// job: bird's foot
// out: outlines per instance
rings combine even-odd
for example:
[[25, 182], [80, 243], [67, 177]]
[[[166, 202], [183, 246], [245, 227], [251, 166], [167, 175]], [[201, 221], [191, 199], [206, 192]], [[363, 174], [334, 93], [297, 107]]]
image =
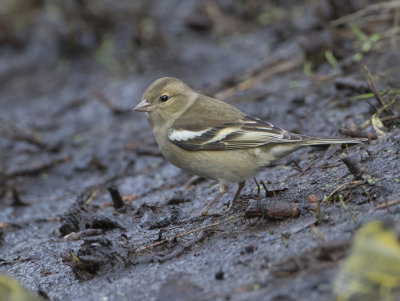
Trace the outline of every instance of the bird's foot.
[[237, 202], [232, 201], [230, 202], [225, 204], [225, 209], [222, 210], [225, 212], [225, 213], [231, 211], [233, 211], [236, 206]]

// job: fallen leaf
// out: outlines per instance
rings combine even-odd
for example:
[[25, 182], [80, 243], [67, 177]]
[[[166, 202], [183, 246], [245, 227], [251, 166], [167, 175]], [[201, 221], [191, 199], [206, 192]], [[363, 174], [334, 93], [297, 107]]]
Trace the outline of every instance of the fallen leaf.
[[371, 122], [373, 127], [376, 132], [377, 136], [380, 138], [384, 137], [385, 135], [384, 131], [381, 130], [384, 126], [382, 122], [377, 113], [374, 113], [371, 118]]

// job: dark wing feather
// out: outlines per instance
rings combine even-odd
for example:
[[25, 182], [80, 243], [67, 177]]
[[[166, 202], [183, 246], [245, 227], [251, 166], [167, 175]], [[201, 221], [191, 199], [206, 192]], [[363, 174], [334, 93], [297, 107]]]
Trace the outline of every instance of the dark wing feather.
[[[237, 122], [227, 122], [215, 127], [205, 128], [203, 127], [201, 131], [197, 131], [190, 132], [172, 128], [169, 137], [171, 142], [184, 149], [193, 151], [198, 150], [228, 150], [254, 148], [274, 143], [293, 143], [300, 142], [309, 137], [288, 132], [269, 123], [249, 116], [242, 116]], [[181, 134], [185, 131], [185, 135]]]

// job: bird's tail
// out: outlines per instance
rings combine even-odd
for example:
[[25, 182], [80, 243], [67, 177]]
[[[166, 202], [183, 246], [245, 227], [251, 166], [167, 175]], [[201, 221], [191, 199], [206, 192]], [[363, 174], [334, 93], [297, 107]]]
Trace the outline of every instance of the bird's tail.
[[301, 144], [306, 146], [317, 145], [338, 144], [353, 144], [362, 143], [368, 141], [368, 139], [366, 138], [321, 138], [309, 137], [305, 136]]

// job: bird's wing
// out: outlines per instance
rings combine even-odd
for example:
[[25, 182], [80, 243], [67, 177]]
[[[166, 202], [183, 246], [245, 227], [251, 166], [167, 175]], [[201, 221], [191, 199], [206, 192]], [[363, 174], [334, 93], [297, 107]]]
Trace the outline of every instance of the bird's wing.
[[203, 122], [202, 126], [194, 126], [195, 122], [199, 118], [193, 118], [192, 126], [189, 126], [194, 130], [190, 130], [173, 126], [169, 131], [168, 137], [171, 142], [184, 149], [193, 151], [200, 150], [228, 150], [254, 148], [273, 143], [293, 143], [300, 142], [309, 137], [288, 132], [269, 123], [246, 115], [242, 115], [233, 122], [223, 122], [216, 126], [214, 118], [214, 126], [207, 126]]

